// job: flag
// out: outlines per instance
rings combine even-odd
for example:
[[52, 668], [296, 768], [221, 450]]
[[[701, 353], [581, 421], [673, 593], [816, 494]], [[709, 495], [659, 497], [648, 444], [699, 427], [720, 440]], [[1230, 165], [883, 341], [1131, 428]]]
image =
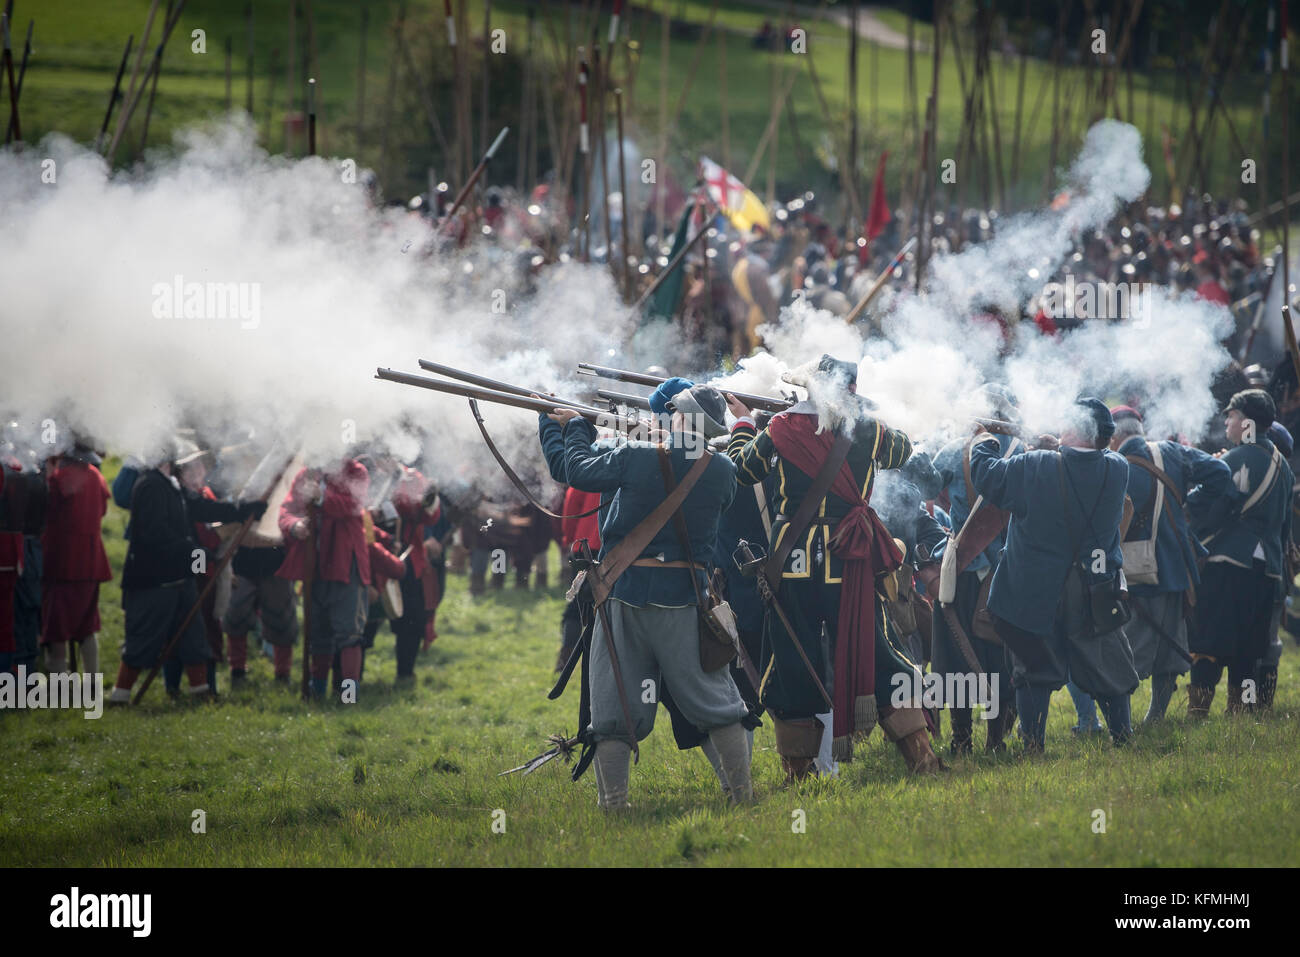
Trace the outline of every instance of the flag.
[[[646, 303], [646, 318], [660, 317], [670, 319], [675, 314], [682, 290], [684, 273], [680, 262], [671, 275], [666, 278]], [[688, 241], [689, 226], [697, 203], [693, 197], [684, 210], [674, 235], [674, 239], [668, 259], [670, 264]]]
[[741, 232], [748, 232], [757, 227], [770, 231], [770, 221], [767, 210], [762, 201], [737, 178], [707, 157], [700, 157], [700, 174], [704, 181], [710, 197], [728, 218], [734, 227]]
[[886, 161], [888, 155], [887, 151], [882, 153], [877, 169], [874, 183], [871, 203], [865, 229], [865, 235], [868, 241], [872, 241], [880, 235], [891, 218], [891, 213], [888, 206], [885, 190], [884, 177]]

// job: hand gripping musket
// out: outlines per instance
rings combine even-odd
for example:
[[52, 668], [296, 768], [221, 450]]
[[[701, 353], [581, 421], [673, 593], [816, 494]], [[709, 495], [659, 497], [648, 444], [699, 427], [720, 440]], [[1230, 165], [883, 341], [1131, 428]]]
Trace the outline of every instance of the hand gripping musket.
[[756, 577], [760, 595], [765, 604], [777, 615], [807, 670], [814, 684], [824, 701], [828, 712], [833, 710], [833, 702], [805, 651], [792, 624], [777, 599], [775, 594], [768, 581], [766, 565], [768, 561], [768, 555], [755, 555], [749, 542], [741, 539], [733, 555], [733, 559], [744, 577]]
[[[580, 361], [577, 368], [579, 374], [611, 379], [629, 383], [656, 387], [667, 380], [663, 377], [613, 368]], [[794, 405], [796, 400], [791, 398], [778, 398], [735, 391], [727, 388], [718, 387], [720, 392], [731, 395], [751, 409], [760, 409], [774, 413], [784, 411]], [[622, 392], [610, 394], [623, 396]]]

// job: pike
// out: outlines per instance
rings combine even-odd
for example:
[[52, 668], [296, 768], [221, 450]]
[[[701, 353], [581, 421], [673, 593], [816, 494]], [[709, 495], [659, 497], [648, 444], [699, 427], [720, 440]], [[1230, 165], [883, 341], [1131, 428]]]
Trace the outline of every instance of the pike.
[[1289, 251], [1290, 217], [1289, 172], [1289, 63], [1288, 59], [1289, 25], [1287, 0], [1282, 0], [1281, 12], [1280, 67], [1282, 87], [1282, 191], [1283, 197], [1282, 238], [1283, 244], [1282, 267], [1282, 317], [1288, 354], [1300, 382], [1300, 350], [1297, 346], [1296, 335], [1290, 314]]
[[509, 131], [509, 126], [503, 128], [481, 159], [457, 195], [451, 207], [445, 216], [441, 228], [449, 224], [478, 179], [485, 170], [488, 163], [494, 156]]
[[17, 90], [14, 76], [9, 14], [0, 14], [0, 31], [3, 35], [3, 49], [2, 53], [3, 67], [7, 77], [11, 110], [10, 117], [10, 125], [14, 130], [16, 138], [21, 141], [21, 132], [19, 120]]
[[[634, 384], [656, 387], [666, 381], [664, 377], [613, 368], [580, 361], [577, 368], [579, 374], [611, 379]], [[794, 400], [786, 398], [778, 398], [724, 389], [718, 389], [725, 394], [730, 394], [750, 408], [780, 413], [795, 404]]]
[[917, 244], [917, 237], [913, 235], [895, 255], [887, 266], [882, 270], [866, 293], [845, 318], [845, 322], [850, 325], [854, 323], [883, 286], [894, 269], [900, 264], [907, 254]]
[[313, 77], [308, 79], [307, 98], [308, 124], [308, 156], [316, 156], [316, 79]]
[[113, 111], [120, 93], [121, 83], [133, 43], [134, 38], [132, 33], [129, 37], [118, 69], [108, 105], [95, 146], [97, 153], [102, 147], [102, 143], [106, 135]]
[[18, 72], [16, 89], [14, 95], [14, 105], [12, 109], [6, 134], [5, 143], [7, 144], [16, 136], [19, 122], [16, 104], [20, 98], [23, 88], [25, 76], [31, 52], [31, 43], [34, 26], [34, 20], [30, 20], [24, 44], [23, 56]]

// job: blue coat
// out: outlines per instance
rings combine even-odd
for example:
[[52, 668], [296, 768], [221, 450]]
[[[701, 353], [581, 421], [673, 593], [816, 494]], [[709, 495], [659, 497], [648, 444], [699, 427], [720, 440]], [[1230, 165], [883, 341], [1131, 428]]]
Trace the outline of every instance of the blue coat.
[[[965, 481], [963, 457], [968, 439], [961, 439], [948, 444], [935, 456], [934, 465], [945, 483], [950, 505], [949, 513], [954, 536], [961, 529], [969, 516], [973, 502], [968, 501]], [[973, 558], [965, 570], [978, 571], [995, 564], [1005, 542], [1006, 532], [998, 536], [978, 555]], [[999, 456], [1003, 455], [1015, 437], [1006, 435], [996, 435]], [[946, 538], [933, 553], [936, 559], [941, 556], [947, 544]], [[1022, 454], [1023, 445], [1013, 455]]]
[[[1115, 453], [1064, 448], [1058, 453], [1039, 449], [1001, 460], [998, 443], [986, 440], [972, 449], [972, 477], [974, 488], [993, 504], [1012, 512], [1005, 543], [992, 582], [988, 603], [991, 613], [1034, 634], [1050, 635], [1066, 577], [1073, 558], [1070, 553], [1071, 538], [1079, 543], [1077, 553], [1090, 569], [1093, 551], [1100, 548], [1105, 554], [1105, 571], [1092, 577], [1098, 581], [1113, 577], [1122, 565], [1119, 529], [1127, 484], [1128, 463]], [[1062, 502], [1058, 463], [1064, 464], [1066, 503]], [[1089, 528], [1084, 521], [1094, 502], [1098, 503]], [[1065, 507], [1071, 519], [1067, 530]]]
[[1262, 546], [1268, 576], [1280, 580], [1283, 576], [1284, 543], [1291, 539], [1291, 503], [1295, 479], [1289, 465], [1282, 458], [1272, 489], [1243, 515], [1240, 509], [1264, 480], [1274, 448], [1269, 439], [1260, 437], [1256, 443], [1240, 445], [1228, 451], [1220, 460], [1228, 466], [1233, 486], [1228, 493], [1213, 500], [1208, 490], [1198, 489], [1189, 497], [1189, 507], [1196, 506], [1194, 513], [1200, 520], [1196, 529], [1209, 551], [1209, 561], [1224, 561], [1246, 568], [1252, 567], [1255, 549]]
[[[1208, 553], [1191, 532], [1184, 512], [1166, 491], [1156, 542], [1159, 583], [1154, 585], [1129, 583], [1130, 591], [1136, 596], [1152, 596], [1164, 592], [1181, 592], [1201, 581], [1196, 563]], [[1172, 483], [1186, 499], [1189, 493], [1198, 488], [1217, 500], [1231, 490], [1230, 471], [1225, 463], [1200, 450], [1166, 440], [1158, 443], [1165, 471]], [[1128, 494], [1134, 505], [1134, 516], [1126, 537], [1129, 541], [1149, 539], [1151, 532], [1151, 512], [1154, 502], [1156, 479], [1139, 466], [1129, 464]], [[1152, 461], [1146, 438], [1133, 435], [1116, 450], [1123, 456], [1134, 455]], [[1171, 519], [1175, 534], [1170, 534]]]
[[[574, 419], [564, 429], [566, 477], [572, 488], [615, 495], [601, 516], [602, 555], [612, 549], [666, 497], [655, 445], [647, 443], [629, 443], [603, 452], [593, 447], [590, 422]], [[721, 513], [731, 505], [737, 490], [734, 465], [725, 455], [716, 455], [681, 507], [695, 563], [708, 567], [713, 561]], [[630, 567], [620, 576], [610, 596], [636, 607], [652, 604], [669, 608], [696, 604], [695, 593], [686, 569]], [[686, 558], [670, 521], [663, 526], [641, 556], [679, 562]], [[694, 463], [680, 433], [672, 433], [667, 444], [674, 474], [679, 483]], [[698, 573], [701, 591], [707, 583], [703, 573]]]

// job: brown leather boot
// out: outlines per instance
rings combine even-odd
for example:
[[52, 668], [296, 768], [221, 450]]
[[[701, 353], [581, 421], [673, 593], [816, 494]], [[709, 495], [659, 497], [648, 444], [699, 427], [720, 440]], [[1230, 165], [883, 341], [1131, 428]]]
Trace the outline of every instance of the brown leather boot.
[[896, 742], [907, 764], [909, 772], [916, 775], [927, 774], [935, 774], [948, 769], [934, 752], [931, 745], [928, 730], [923, 728], [910, 734]]
[[1203, 720], [1208, 718], [1210, 708], [1216, 690], [1212, 687], [1206, 687], [1193, 684], [1188, 687], [1188, 706], [1187, 715], [1189, 719]]
[[1245, 707], [1242, 698], [1242, 689], [1239, 685], [1229, 682], [1227, 689], [1227, 700], [1225, 713], [1231, 715], [1236, 715], [1244, 713]]
[[947, 769], [931, 747], [928, 730], [921, 708], [896, 708], [880, 718], [880, 724], [887, 738], [897, 745], [905, 760], [909, 771], [914, 774], [933, 774]]
[[785, 785], [789, 786], [803, 781], [815, 775], [815, 758], [793, 758], [781, 755], [782, 767], [786, 774]]
[[819, 752], [824, 726], [818, 718], [784, 720], [773, 718], [773, 722], [778, 754], [781, 758], [787, 785], [802, 781], [815, 774], [815, 759]]

